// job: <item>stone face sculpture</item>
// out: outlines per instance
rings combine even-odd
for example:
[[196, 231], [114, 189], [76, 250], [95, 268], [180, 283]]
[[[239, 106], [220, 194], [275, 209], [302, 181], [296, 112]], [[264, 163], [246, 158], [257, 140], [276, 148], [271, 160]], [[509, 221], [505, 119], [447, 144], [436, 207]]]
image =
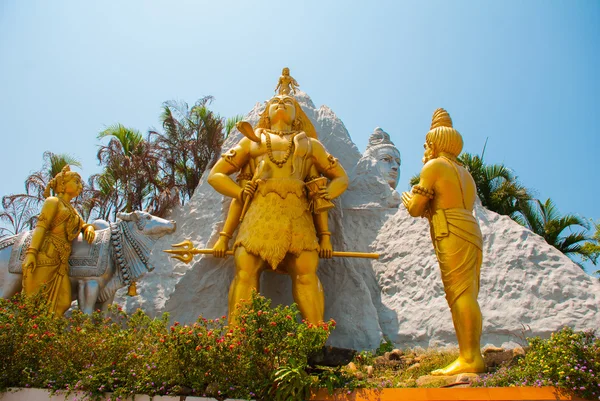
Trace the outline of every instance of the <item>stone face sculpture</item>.
[[451, 375], [470, 372], [475, 373], [485, 372], [485, 366], [480, 350], [480, 340], [482, 328], [482, 316], [477, 299], [479, 291], [483, 241], [479, 224], [473, 213], [476, 196], [476, 187], [473, 178], [457, 159], [463, 147], [462, 135], [453, 128], [450, 116], [444, 109], [437, 109], [434, 113], [430, 131], [426, 134], [425, 151], [419, 184], [414, 186], [411, 193], [406, 192], [402, 193], [402, 200], [411, 217], [425, 217], [429, 220], [431, 237], [440, 268], [446, 299], [450, 308], [460, 351], [459, 358], [446, 367], [432, 372], [435, 375]]
[[[83, 313], [91, 314], [96, 309], [105, 310], [112, 302], [116, 291], [154, 268], [148, 261], [152, 247], [158, 238], [175, 231], [175, 223], [153, 216], [146, 212], [137, 211], [132, 213], [121, 213], [116, 223], [110, 223], [109, 228], [97, 229], [95, 239], [89, 245], [81, 235], [69, 242], [70, 254], [64, 262], [68, 264], [65, 276], [69, 282], [68, 305], [76, 298]], [[25, 232], [0, 240], [0, 275], [4, 276], [2, 298], [9, 299], [22, 289], [22, 262], [29, 254], [25, 251], [31, 248], [35, 232]], [[105, 221], [94, 222], [97, 228], [108, 225]], [[44, 268], [38, 265], [36, 269]]]
[[357, 163], [350, 176], [351, 180], [349, 190], [343, 195], [343, 205], [347, 208], [397, 208], [400, 203], [400, 195], [395, 191], [400, 177], [400, 153], [391, 140], [389, 134], [377, 127], [370, 137], [366, 150]]
[[371, 135], [366, 149], [362, 157], [357, 164], [356, 175], [375, 175], [389, 184], [392, 189], [396, 189], [399, 181], [401, 161], [400, 152], [391, 140], [388, 133], [377, 127]]
[[[90, 224], [86, 224], [70, 202], [74, 198], [80, 194], [83, 189], [80, 174], [71, 171], [68, 165], [49, 182], [44, 192], [45, 200], [35, 228], [33, 232], [23, 260], [23, 289], [25, 294], [29, 296], [35, 295], [41, 291], [46, 298], [49, 306], [49, 310], [57, 315], [62, 315], [71, 305], [71, 284], [67, 274], [69, 269], [68, 258], [71, 252], [71, 243], [81, 232], [87, 242], [91, 243], [95, 236], [95, 230]], [[50, 196], [51, 189], [56, 196]]]
[[[238, 221], [242, 221], [234, 245], [235, 274], [229, 293], [229, 321], [234, 323], [236, 306], [242, 299], [249, 299], [253, 290], [258, 290], [261, 272], [266, 269], [287, 273], [292, 279], [292, 293], [302, 315], [311, 323], [317, 323], [323, 320], [324, 310], [324, 296], [317, 272], [320, 258], [330, 258], [333, 253], [328, 225], [328, 212], [313, 209], [319, 199], [328, 201], [341, 195], [348, 186], [348, 177], [339, 162], [329, 154], [318, 140], [314, 127], [295, 99], [286, 95], [278, 95], [270, 99], [254, 130], [249, 129], [249, 124], [239, 124], [238, 128], [246, 136], [217, 162], [208, 176], [208, 182], [220, 193], [233, 199], [224, 229], [213, 249], [215, 256], [223, 256]], [[304, 184], [322, 176], [331, 180], [328, 185], [321, 185], [307, 195]], [[229, 176], [239, 171], [236, 184]]]

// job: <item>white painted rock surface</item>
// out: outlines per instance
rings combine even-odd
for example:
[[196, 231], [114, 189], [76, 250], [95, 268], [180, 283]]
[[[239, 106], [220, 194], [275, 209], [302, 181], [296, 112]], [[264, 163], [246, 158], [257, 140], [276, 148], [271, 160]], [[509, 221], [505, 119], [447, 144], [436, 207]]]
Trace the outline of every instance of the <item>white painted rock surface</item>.
[[[338, 324], [329, 341], [331, 345], [361, 349], [376, 349], [384, 334], [399, 347], [456, 344], [449, 310], [445, 300], [439, 270], [430, 240], [427, 220], [411, 218], [399, 202], [398, 193], [376, 177], [367, 186], [351, 187], [337, 204], [343, 205], [330, 214], [330, 230], [333, 234], [334, 249], [381, 253], [379, 260], [337, 258], [323, 261], [319, 273], [326, 295], [326, 318], [334, 318]], [[579, 329], [600, 328], [600, 282], [584, 273], [580, 268], [541, 238], [508, 218], [479, 207], [475, 210], [484, 236], [484, 260], [481, 272], [480, 303], [484, 317], [482, 345], [488, 343], [499, 345], [517, 340], [524, 327], [532, 329], [527, 335], [546, 335], [566, 325]], [[227, 292], [233, 276], [233, 260], [199, 256], [189, 265], [169, 259], [162, 251], [174, 243], [190, 238], [196, 246], [210, 247], [216, 242], [230, 203], [203, 180], [188, 204], [173, 213], [178, 228], [176, 233], [157, 242], [150, 261], [157, 267], [138, 284], [139, 297], [126, 298], [122, 289], [116, 299], [130, 311], [140, 307], [152, 315], [169, 312], [173, 320], [192, 323], [200, 314], [211, 319], [227, 314]], [[343, 124], [327, 106], [317, 109], [306, 94], [300, 93], [296, 97], [313, 123], [325, 147], [338, 158], [347, 171], [351, 172], [361, 156]], [[260, 291], [276, 303], [293, 303], [289, 277], [265, 271]], [[264, 106], [258, 103], [245, 119], [254, 124]], [[242, 136], [235, 130], [225, 143], [224, 151], [234, 145]]]

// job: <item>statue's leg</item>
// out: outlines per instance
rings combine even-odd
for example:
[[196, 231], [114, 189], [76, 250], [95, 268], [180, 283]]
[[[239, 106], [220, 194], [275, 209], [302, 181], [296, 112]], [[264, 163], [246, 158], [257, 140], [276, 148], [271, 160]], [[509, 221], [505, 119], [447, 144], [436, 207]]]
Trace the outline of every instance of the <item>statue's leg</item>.
[[319, 261], [319, 257], [317, 251], [304, 251], [298, 256], [289, 255], [290, 257], [286, 258], [286, 266], [291, 278], [292, 282], [293, 297], [303, 317], [309, 322], [315, 324], [322, 322], [324, 315], [324, 295], [321, 283], [317, 275], [317, 270]]
[[115, 293], [112, 294], [112, 295], [107, 298], [104, 302], [96, 302], [95, 307], [94, 305], [94, 310], [99, 310], [102, 312], [107, 312], [108, 308], [113, 302], [114, 301]]
[[99, 295], [100, 290], [97, 280], [92, 280], [86, 281], [80, 280], [78, 287], [78, 303], [80, 310], [86, 314], [91, 315], [94, 311], [95, 305]]
[[267, 263], [258, 256], [248, 253], [243, 246], [237, 247], [234, 255], [235, 267], [235, 275], [229, 290], [229, 323], [233, 325], [236, 321], [236, 305], [242, 300], [246, 300], [250, 299], [253, 290], [259, 291], [259, 287], [260, 275]]
[[65, 274], [58, 277], [59, 282], [55, 285], [58, 287], [53, 291], [57, 291], [55, 298], [55, 307], [54, 307], [57, 316], [61, 316], [70, 308], [72, 300], [72, 295], [70, 277]]
[[451, 307], [452, 318], [459, 346], [459, 358], [446, 367], [432, 372], [433, 375], [452, 375], [462, 373], [481, 373], [485, 371], [485, 364], [480, 349], [480, 340], [482, 329], [482, 316], [477, 299], [478, 289], [476, 285], [472, 285], [469, 289], [459, 296], [455, 302]]
[[16, 274], [10, 273], [6, 271], [2, 290], [0, 293], [0, 298], [9, 299], [13, 297], [17, 293], [21, 290], [22, 286], [22, 277], [20, 274]]

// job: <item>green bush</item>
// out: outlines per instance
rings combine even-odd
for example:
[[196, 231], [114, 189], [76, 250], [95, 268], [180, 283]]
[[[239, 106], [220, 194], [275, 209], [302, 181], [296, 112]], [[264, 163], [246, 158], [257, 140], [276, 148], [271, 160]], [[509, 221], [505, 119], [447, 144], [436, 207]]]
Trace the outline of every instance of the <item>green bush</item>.
[[272, 399], [281, 391], [300, 398], [315, 379], [305, 374], [308, 356], [323, 346], [335, 322], [313, 325], [297, 321], [299, 313], [295, 305], [271, 308], [269, 300], [255, 294], [249, 302], [240, 305], [238, 326], [228, 326], [225, 318], [210, 320], [200, 317], [193, 325], [168, 324], [168, 314], [163, 315], [161, 319], [150, 319], [141, 309], [129, 316], [118, 308], [113, 306], [107, 314], [94, 313], [91, 317], [74, 310], [69, 318], [54, 318], [48, 314], [43, 300], [39, 298], [25, 299], [19, 296], [9, 301], [0, 299], [0, 391], [10, 387], [35, 387], [53, 390], [85, 391], [92, 397], [105, 392], [113, 392], [113, 398], [136, 394], [162, 395], [173, 394], [187, 394], [206, 395], [217, 397]]
[[593, 332], [575, 332], [570, 328], [566, 327], [560, 331], [552, 334], [549, 339], [542, 339], [535, 337], [528, 340], [530, 348], [524, 358], [519, 359], [517, 363], [512, 366], [504, 366], [496, 372], [482, 377], [475, 385], [486, 387], [526, 386], [555, 386], [589, 399], [600, 399], [600, 339], [595, 336]]

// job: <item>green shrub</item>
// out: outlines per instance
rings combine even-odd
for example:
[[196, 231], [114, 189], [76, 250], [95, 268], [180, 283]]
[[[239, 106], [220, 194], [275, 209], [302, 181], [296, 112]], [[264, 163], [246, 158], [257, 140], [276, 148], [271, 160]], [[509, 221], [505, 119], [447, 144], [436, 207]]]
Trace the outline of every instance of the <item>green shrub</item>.
[[530, 348], [524, 358], [519, 359], [515, 366], [504, 366], [496, 372], [482, 377], [475, 385], [487, 387], [524, 386], [555, 386], [583, 397], [593, 399], [600, 399], [600, 339], [595, 336], [593, 332], [575, 332], [570, 328], [565, 327], [560, 331], [552, 334], [549, 339], [542, 339], [535, 337], [528, 340]]
[[113, 392], [113, 398], [136, 394], [162, 395], [173, 394], [204, 394], [217, 397], [272, 399], [280, 391], [299, 397], [306, 393], [307, 384], [315, 380], [305, 373], [308, 356], [322, 347], [335, 323], [331, 322], [315, 325], [297, 322], [299, 312], [295, 305], [271, 308], [269, 300], [255, 294], [250, 301], [241, 305], [239, 311], [239, 326], [228, 326], [225, 318], [210, 320], [200, 317], [193, 325], [168, 324], [168, 314], [163, 315], [161, 319], [150, 319], [141, 309], [129, 316], [117, 307], [112, 307], [107, 314], [94, 313], [91, 317], [74, 310], [69, 318], [54, 318], [48, 314], [43, 299], [17, 297], [9, 301], [0, 299], [0, 391], [10, 387], [35, 387], [53, 390], [85, 391], [92, 397], [105, 392]]

